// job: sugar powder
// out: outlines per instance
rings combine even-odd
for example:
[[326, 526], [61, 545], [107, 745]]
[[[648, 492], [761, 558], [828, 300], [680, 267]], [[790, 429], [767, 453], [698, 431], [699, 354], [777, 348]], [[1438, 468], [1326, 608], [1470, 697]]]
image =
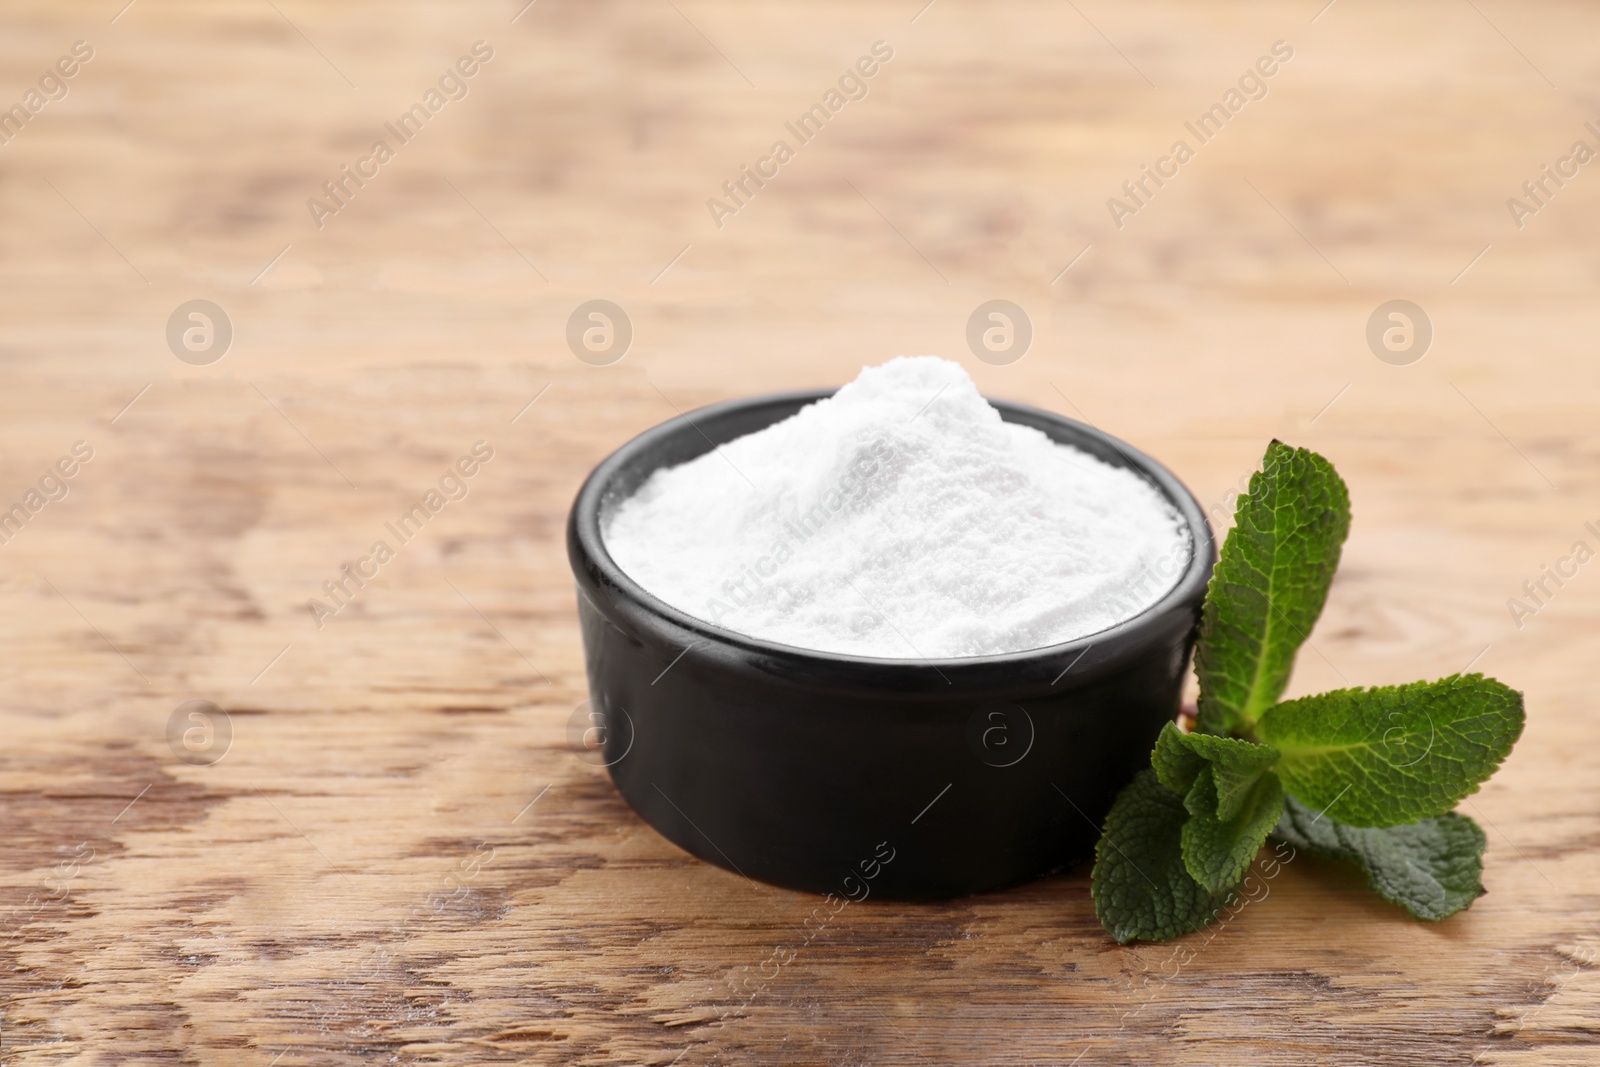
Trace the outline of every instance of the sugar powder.
[[1052, 441], [1035, 429], [1003, 422], [958, 363], [927, 356], [899, 358], [862, 371], [854, 382], [785, 420], [676, 467], [658, 470], [604, 518], [604, 543], [617, 564], [650, 593], [692, 616], [746, 635], [808, 649], [873, 657], [926, 659], [980, 656], [1027, 650], [1091, 635], [1136, 615], [1168, 592], [1190, 559], [1191, 539], [1180, 516], [1162, 494], [1138, 475]]

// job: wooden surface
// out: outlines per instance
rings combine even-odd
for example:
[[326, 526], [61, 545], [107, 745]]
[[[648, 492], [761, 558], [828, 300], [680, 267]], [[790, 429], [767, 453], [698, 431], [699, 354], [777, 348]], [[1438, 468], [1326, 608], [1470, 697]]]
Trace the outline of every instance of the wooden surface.
[[[889, 2], [744, 5], [707, 0], [373, 3], [17, 0], [0, 17], [0, 102], [16, 101], [79, 39], [95, 56], [0, 152], [0, 489], [7, 509], [79, 440], [94, 456], [0, 551], [4, 660], [2, 1063], [302, 1065], [343, 1063], [820, 1064], [1600, 1064], [1600, 723], [1592, 690], [1600, 564], [1589, 564], [1518, 628], [1505, 602], [1600, 522], [1598, 177], [1585, 168], [1518, 230], [1505, 203], [1598, 119], [1597, 11], [1579, 3], [1163, 3]], [[1293, 691], [1441, 676], [1475, 664], [1527, 692], [1528, 730], [1505, 768], [1465, 809], [1489, 829], [1485, 899], [1439, 926], [1410, 922], [1340, 871], [1296, 859], [1235, 922], [1171, 946], [1115, 947], [1094, 922], [1083, 871], [947, 906], [851, 905], [806, 941], [812, 898], [756, 885], [688, 857], [644, 826], [568, 743], [568, 717], [587, 698], [561, 523], [580, 478], [615, 445], [682, 408], [766, 390], [834, 384], [903, 351], [960, 357], [987, 392], [1082, 415], [1168, 462], [1219, 515], [1273, 434], [1325, 452], [1350, 481], [1356, 517], [1345, 563]], [[306, 604], [479, 439], [495, 457], [340, 613], [317, 628]], [[880, 39], [895, 50], [869, 86], [719, 230], [705, 204]], [[1253, 100], [1119, 230], [1105, 205], [1279, 39], [1296, 52]], [[480, 38], [495, 57], [320, 230], [306, 205]], [[1023, 304], [1037, 333], [1021, 362], [991, 367], [965, 349], [967, 315], [992, 297]], [[616, 365], [580, 363], [563, 341], [568, 314], [594, 297], [626, 307], [636, 336]], [[1436, 328], [1425, 359], [1394, 367], [1367, 350], [1367, 316], [1395, 297], [1420, 303]], [[168, 351], [167, 317], [193, 298], [222, 305], [236, 333], [221, 361], [193, 367]], [[180, 762], [167, 738], [174, 710], [195, 699], [227, 710], [234, 739], [219, 763]]]

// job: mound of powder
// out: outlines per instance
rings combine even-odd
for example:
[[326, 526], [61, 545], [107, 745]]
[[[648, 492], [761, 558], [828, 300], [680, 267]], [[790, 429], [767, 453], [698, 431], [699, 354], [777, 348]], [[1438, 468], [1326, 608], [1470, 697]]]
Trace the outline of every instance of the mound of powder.
[[1053, 441], [1037, 430], [1002, 421], [958, 363], [929, 356], [900, 358], [863, 370], [854, 382], [785, 420], [676, 467], [659, 470], [603, 517], [603, 539], [612, 558], [647, 591], [692, 616], [743, 634], [802, 648], [873, 657], [923, 659], [989, 655], [1037, 648], [1100, 632], [1141, 612], [1168, 592], [1191, 558], [1190, 535], [1171, 503], [1140, 476]]

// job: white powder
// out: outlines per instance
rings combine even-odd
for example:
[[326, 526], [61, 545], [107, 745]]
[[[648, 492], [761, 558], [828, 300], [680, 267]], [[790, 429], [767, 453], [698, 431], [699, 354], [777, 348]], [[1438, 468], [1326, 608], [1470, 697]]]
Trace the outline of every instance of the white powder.
[[1169, 592], [1190, 558], [1190, 536], [1175, 508], [1140, 476], [1054, 442], [1037, 430], [1002, 421], [958, 363], [924, 355], [864, 369], [854, 382], [787, 419], [674, 468], [658, 470], [604, 519], [604, 543], [615, 561], [648, 592], [691, 615], [747, 635], [808, 649], [886, 658], [953, 658], [1021, 651], [1091, 635], [1132, 617]]

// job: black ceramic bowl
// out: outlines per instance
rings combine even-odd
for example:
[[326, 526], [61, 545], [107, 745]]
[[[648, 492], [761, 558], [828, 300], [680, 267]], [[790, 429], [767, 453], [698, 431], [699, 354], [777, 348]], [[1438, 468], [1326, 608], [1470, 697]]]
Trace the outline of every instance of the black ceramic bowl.
[[613, 561], [602, 540], [602, 519], [658, 468], [681, 464], [720, 444], [773, 424], [831, 393], [822, 391], [767, 396], [712, 405], [644, 432], [599, 464], [578, 493], [567, 527], [594, 719], [602, 727], [600, 749], [621, 795], [651, 826], [688, 852], [751, 879], [842, 897], [949, 898], [1037, 878], [1091, 853], [1102, 820], [1120, 788], [1142, 767], [1163, 724], [1174, 720], [1214, 552], [1211, 532], [1197, 501], [1165, 467], [1097, 429], [1040, 409], [992, 401], [1002, 416], [1142, 475], [1176, 506], [1191, 531], [1191, 551], [1167, 571], [1177, 582], [1154, 606], [1109, 630], [1072, 642], [1012, 654], [945, 660], [890, 660], [807, 650], [740, 635], [678, 611], [644, 590]]

